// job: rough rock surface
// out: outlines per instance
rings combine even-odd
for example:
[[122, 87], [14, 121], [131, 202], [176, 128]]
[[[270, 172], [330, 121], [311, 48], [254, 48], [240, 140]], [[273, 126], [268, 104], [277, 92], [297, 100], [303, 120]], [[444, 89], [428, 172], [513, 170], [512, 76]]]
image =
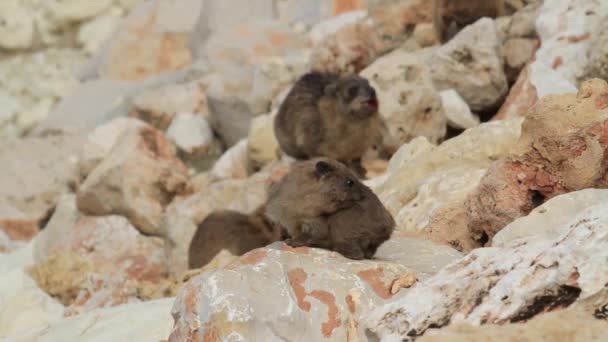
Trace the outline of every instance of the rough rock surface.
[[78, 191], [78, 207], [84, 213], [91, 215], [123, 215], [129, 219], [132, 224], [145, 234], [162, 235], [160, 225], [165, 208], [170, 204], [174, 196], [184, 191], [188, 175], [186, 168], [176, 156], [173, 148], [170, 143], [161, 132], [149, 126], [128, 128], [119, 138], [107, 157], [91, 172]]
[[479, 245], [472, 239], [468, 227], [468, 220], [465, 203], [468, 195], [475, 190], [480, 180], [493, 161], [508, 155], [513, 151], [520, 133], [521, 119], [501, 122], [487, 123], [468, 130], [459, 136], [449, 140], [438, 146], [433, 145], [423, 138], [418, 138], [400, 148], [390, 162], [385, 180], [373, 187], [383, 203], [393, 215], [397, 223], [395, 235], [420, 235], [435, 241], [449, 244], [461, 251], [468, 251]]
[[518, 153], [498, 161], [491, 166], [475, 192], [471, 194], [467, 202], [467, 208], [471, 231], [477, 239], [490, 240], [501, 229], [516, 218], [526, 215], [533, 209], [548, 199], [560, 194], [592, 187], [599, 188], [606, 188], [605, 152], [608, 144], [607, 138], [608, 100], [608, 83], [595, 78], [582, 84], [579, 93], [556, 96], [547, 96], [529, 111], [523, 124]]
[[165, 248], [168, 260], [170, 272], [175, 275], [179, 275], [188, 268], [188, 248], [197, 226], [209, 214], [214, 210], [225, 209], [234, 210], [247, 213], [255, 210], [266, 199], [266, 181], [268, 177], [267, 173], [261, 172], [248, 179], [226, 179], [206, 184], [202, 190], [186, 197], [178, 198], [167, 208], [162, 222], [163, 232], [165, 236]]
[[[359, 323], [362, 317], [370, 310], [393, 296], [390, 291], [392, 283], [401, 276], [412, 272], [407, 268], [397, 264], [373, 261], [357, 262], [347, 259], [336, 253], [318, 249], [302, 248], [293, 249], [279, 242], [263, 249], [257, 249], [243, 256], [235, 262], [214, 273], [209, 273], [196, 278], [185, 286], [177, 298], [172, 312], [176, 322], [168, 341], [201, 340], [212, 338], [221, 340], [228, 337], [257, 340], [288, 339], [298, 330], [300, 338], [311, 341], [364, 339], [364, 333]], [[267, 293], [273, 293], [273, 300], [268, 300]], [[318, 267], [330, 263], [331, 267]]]
[[[429, 327], [441, 327], [447, 324], [468, 323], [475, 325], [486, 324], [499, 324], [527, 320], [542, 312], [551, 311], [589, 297], [603, 289], [608, 279], [608, 269], [605, 262], [608, 244], [608, 219], [606, 202], [596, 201], [594, 205], [581, 210], [575, 216], [563, 216], [560, 211], [553, 210], [550, 214], [560, 216], [561, 220], [551, 219], [556, 224], [545, 228], [557, 230], [556, 238], [539, 240], [534, 236], [518, 239], [503, 247], [482, 248], [471, 253], [460, 261], [450, 265], [431, 278], [416, 285], [403, 296], [373, 313], [367, 324], [368, 328], [384, 340], [400, 340], [423, 334]], [[600, 199], [606, 196], [605, 190], [594, 190]]]
[[507, 80], [503, 68], [503, 61], [499, 50], [500, 44], [494, 22], [488, 18], [482, 18], [474, 24], [466, 27], [447, 43], [435, 50], [431, 55], [427, 62], [432, 73], [432, 78], [435, 85], [439, 90], [454, 89], [461, 95], [473, 111], [480, 111], [489, 110], [498, 106], [507, 94], [508, 90]]
[[570, 341], [574, 342], [599, 341], [608, 339], [608, 332], [605, 319], [606, 305], [608, 301], [608, 293], [605, 289], [586, 299], [576, 303], [566, 309], [538, 315], [525, 323], [509, 324], [500, 326], [492, 325], [476, 327], [466, 324], [458, 324], [441, 331], [435, 334], [431, 331], [417, 341], [425, 342], [452, 342], [467, 341], [471, 342], [494, 341], [502, 342], [515, 341]]
[[430, 142], [437, 142], [442, 140], [446, 132], [446, 119], [443, 110], [440, 96], [436, 91], [431, 80], [431, 71], [423, 62], [422, 57], [402, 50], [397, 50], [378, 59], [371, 65], [361, 72], [361, 76], [367, 79], [377, 92], [379, 106], [379, 112], [386, 124], [391, 137], [385, 139], [391, 139], [398, 146], [418, 136], [426, 136]]
[[82, 313], [96, 308], [114, 306], [138, 300], [146, 286], [153, 287], [163, 281], [168, 274], [164, 260], [164, 253], [161, 239], [142, 236], [125, 218], [117, 216], [87, 217], [77, 212], [75, 195], [68, 195], [63, 197], [55, 214], [44, 231], [34, 242], [34, 259], [35, 263], [29, 272], [41, 288], [68, 306], [65, 312], [66, 316]]

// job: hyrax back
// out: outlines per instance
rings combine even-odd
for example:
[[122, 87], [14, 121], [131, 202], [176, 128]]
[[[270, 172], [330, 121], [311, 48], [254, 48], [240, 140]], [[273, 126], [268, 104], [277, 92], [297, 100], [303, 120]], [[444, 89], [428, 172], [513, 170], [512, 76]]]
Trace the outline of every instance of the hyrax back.
[[212, 260], [219, 253], [224, 249], [229, 251], [235, 255], [242, 255], [254, 249], [262, 247], [280, 239], [280, 230], [273, 227], [264, 217], [264, 207], [262, 206], [249, 216], [235, 211], [226, 210], [222, 211], [216, 211], [207, 216], [198, 226], [190, 245], [189, 250], [189, 265], [190, 269], [203, 267]]
[[282, 180], [271, 188], [266, 206], [266, 215], [269, 220], [279, 226], [289, 238], [287, 242], [293, 246], [299, 246], [304, 245], [321, 247], [328, 236], [327, 217], [336, 212], [352, 206], [363, 198], [365, 190], [363, 184], [359, 182], [352, 171], [339, 162], [326, 158], [317, 158], [293, 163], [290, 171]]
[[471, 24], [483, 17], [489, 17], [494, 18], [503, 15], [505, 10], [504, 0], [434, 0], [433, 17], [436, 34], [440, 42], [444, 42], [450, 39], [459, 31], [466, 26]]
[[308, 159], [316, 157], [327, 157], [346, 163], [358, 163], [363, 154], [371, 147], [380, 134], [381, 120], [378, 114], [378, 102], [375, 91], [366, 79], [353, 75], [348, 76], [311, 72], [301, 77], [292, 88], [280, 108], [275, 120], [275, 134], [282, 150], [289, 155], [298, 159]]

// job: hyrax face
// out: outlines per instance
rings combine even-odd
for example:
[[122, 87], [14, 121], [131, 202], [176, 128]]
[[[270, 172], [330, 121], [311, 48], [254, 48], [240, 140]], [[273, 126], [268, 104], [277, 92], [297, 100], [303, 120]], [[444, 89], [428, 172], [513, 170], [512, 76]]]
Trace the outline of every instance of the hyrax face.
[[333, 212], [348, 207], [354, 203], [363, 199], [363, 193], [362, 186], [353, 172], [349, 169], [338, 162], [323, 158], [318, 159], [313, 159], [310, 163], [312, 176], [316, 182], [314, 189], [309, 195], [312, 200]]
[[366, 119], [377, 113], [378, 109], [378, 102], [375, 90], [366, 79], [356, 76], [348, 76], [339, 79], [327, 86], [325, 90], [327, 96], [335, 97], [339, 99], [345, 113], [350, 117], [354, 119]]

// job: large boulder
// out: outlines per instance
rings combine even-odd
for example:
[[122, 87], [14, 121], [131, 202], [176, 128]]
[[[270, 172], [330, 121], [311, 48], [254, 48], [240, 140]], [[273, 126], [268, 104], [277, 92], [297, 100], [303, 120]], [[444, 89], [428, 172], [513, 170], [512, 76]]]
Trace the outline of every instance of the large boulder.
[[[175, 322], [169, 341], [202, 340], [208, 338], [223, 339], [229, 336], [245, 339], [260, 340], [289, 339], [297, 334], [301, 339], [313, 341], [348, 340], [366, 340], [364, 328], [361, 323], [372, 308], [378, 307], [415, 283], [417, 278], [423, 279], [427, 276], [397, 263], [378, 260], [364, 261], [353, 261], [334, 252], [306, 247], [294, 249], [279, 242], [265, 248], [254, 250], [216, 272], [203, 274], [186, 285], [176, 299], [173, 310]], [[433, 272], [432, 260], [443, 252], [428, 245], [425, 251], [430, 254], [426, 261], [417, 264], [427, 271]], [[446, 258], [434, 265], [440, 267], [460, 256], [456, 253], [452, 259]], [[413, 254], [401, 257], [415, 264]], [[268, 293], [274, 293], [272, 300], [268, 300]]]
[[84, 213], [91, 215], [123, 215], [128, 218], [133, 225], [143, 233], [160, 236], [162, 234], [160, 225], [165, 208], [170, 204], [174, 196], [183, 192], [188, 178], [188, 171], [180, 160], [176, 157], [175, 152], [171, 144], [161, 132], [150, 126], [145, 125], [138, 127], [131, 127], [125, 130], [104, 160], [93, 169], [79, 189], [77, 201], [79, 209]]
[[362, 71], [360, 75], [369, 80], [371, 85], [375, 88], [380, 106], [379, 111], [387, 126], [390, 138], [397, 147], [418, 136], [424, 136], [430, 141], [436, 143], [444, 138], [447, 126], [447, 121], [443, 111], [441, 99], [432, 82], [430, 69], [422, 62], [424, 57], [401, 50], [397, 50], [378, 59], [371, 65]]
[[451, 40], [433, 52], [427, 62], [431, 71], [434, 84], [439, 90], [454, 89], [461, 95], [473, 111], [485, 111], [497, 108], [502, 102], [508, 91], [507, 79], [504, 73], [502, 56], [500, 52], [501, 45], [494, 22], [488, 18], [482, 18], [475, 23], [466, 27]]
[[[417, 284], [404, 295], [372, 313], [366, 325], [377, 337], [388, 340], [409, 340], [424, 333], [429, 328], [436, 328], [451, 324], [468, 323], [473, 325], [514, 323], [527, 320], [542, 312], [555, 310], [590, 297], [604, 288], [608, 278], [608, 266], [604, 261], [608, 254], [608, 225], [607, 206], [605, 200], [607, 190], [591, 190], [597, 195], [593, 205], [580, 210], [573, 216], [571, 211], [551, 210], [551, 224], [543, 229], [553, 230], [552, 237], [540, 239], [534, 234], [506, 242], [498, 247], [477, 249], [461, 260], [448, 266], [429, 279]], [[542, 229], [546, 222], [537, 220], [542, 226], [527, 225], [528, 230]], [[563, 196], [576, 196], [574, 193]]]

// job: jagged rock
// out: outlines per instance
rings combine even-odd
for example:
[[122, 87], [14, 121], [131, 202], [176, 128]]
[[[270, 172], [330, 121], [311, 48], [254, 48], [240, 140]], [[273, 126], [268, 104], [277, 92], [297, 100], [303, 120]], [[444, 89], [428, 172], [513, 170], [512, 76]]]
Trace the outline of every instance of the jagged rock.
[[606, 136], [608, 113], [608, 83], [597, 78], [583, 83], [578, 94], [567, 94], [559, 96], [548, 96], [541, 100], [529, 111], [523, 124], [518, 153], [506, 157], [494, 163], [467, 201], [467, 211], [471, 221], [469, 226], [476, 238], [490, 239], [507, 224], [519, 217], [526, 215], [533, 209], [548, 199], [560, 194], [592, 187], [599, 188], [607, 187], [605, 164]]
[[489, 110], [500, 105], [508, 91], [507, 81], [503, 69], [503, 62], [500, 53], [500, 44], [495, 26], [492, 20], [488, 18], [482, 18], [475, 23], [466, 27], [451, 40], [433, 52], [427, 62], [431, 71], [434, 84], [439, 90], [454, 89], [462, 96], [473, 111], [480, 111]]
[[474, 127], [480, 124], [480, 120], [478, 116], [473, 114], [467, 104], [455, 90], [449, 89], [439, 93], [442, 102], [443, 110], [447, 119], [448, 125], [454, 128], [461, 129], [466, 129]]
[[178, 113], [167, 130], [167, 138], [177, 146], [180, 157], [189, 165], [197, 169], [205, 170], [211, 167], [215, 161], [222, 153], [221, 143], [215, 139], [211, 126], [205, 118], [197, 113], [186, 113]]
[[39, 326], [33, 327], [39, 329], [30, 329], [19, 335], [19, 339], [50, 341], [61, 340], [65, 341], [80, 340], [161, 341], [167, 337], [171, 330], [171, 317], [169, 313], [173, 298], [140, 303], [131, 303], [109, 308], [100, 308], [72, 317], [66, 318], [52, 322], [40, 329]]
[[376, 60], [373, 64], [361, 72], [361, 76], [369, 80], [371, 84], [376, 90], [380, 106], [378, 111], [386, 123], [392, 141], [398, 146], [418, 136], [425, 136], [432, 142], [437, 142], [443, 139], [446, 132], [446, 120], [439, 95], [433, 86], [430, 75], [431, 72], [423, 62], [422, 56], [398, 50]]
[[588, 51], [588, 55], [589, 61], [584, 70], [582, 75], [578, 80], [583, 81], [589, 78], [600, 78], [608, 81], [608, 27], [608, 23], [604, 20], [598, 27], [594, 33], [594, 37], [591, 43], [591, 47]]
[[55, 206], [58, 198], [62, 193], [72, 191], [77, 185], [79, 180], [78, 173], [78, 158], [84, 138], [80, 136], [64, 135], [57, 135], [40, 138], [29, 138], [13, 142], [0, 147], [0, 182], [0, 229], [15, 240], [30, 240], [38, 231], [50, 212]]
[[163, 134], [150, 126], [130, 127], [121, 135], [108, 155], [88, 176], [79, 189], [77, 202], [80, 210], [84, 213], [91, 215], [125, 215], [135, 227], [145, 234], [162, 235], [160, 225], [165, 208], [172, 200], [175, 195], [180, 193], [184, 190], [188, 175], [186, 168], [176, 156], [173, 147]]
[[78, 42], [83, 46], [85, 51], [91, 55], [95, 54], [101, 49], [103, 45], [111, 36], [120, 25], [122, 18], [118, 16], [112, 16], [108, 15], [95, 18], [94, 20], [84, 23], [78, 31]]
[[465, 203], [468, 195], [475, 190], [480, 180], [493, 161], [510, 154], [515, 148], [520, 132], [521, 119], [484, 124], [468, 130], [460, 135], [437, 146], [433, 145], [423, 138], [418, 138], [400, 148], [398, 152], [391, 159], [385, 180], [373, 188], [383, 203], [393, 215], [397, 223], [395, 235], [417, 235], [435, 241], [449, 244], [460, 251], [468, 251], [480, 245], [471, 238], [468, 226], [468, 220]]
[[[188, 249], [198, 224], [203, 221], [208, 214], [215, 210], [226, 209], [247, 213], [252, 212], [265, 201], [267, 188], [265, 183], [269, 176], [267, 172], [260, 172], [247, 179], [227, 179], [216, 181], [207, 180], [200, 190], [190, 196], [177, 198], [167, 207], [162, 226], [165, 237], [165, 249], [168, 260], [170, 272], [174, 275], [178, 275], [188, 269]], [[246, 152], [246, 143], [243, 148]]]
[[538, 43], [536, 39], [520, 38], [511, 38], [504, 43], [502, 50], [505, 62], [505, 72], [508, 80], [511, 84], [516, 81], [521, 71], [532, 59]]
[[190, 64], [192, 60], [192, 52], [189, 47], [188, 36], [195, 27], [202, 0], [185, 0], [169, 2], [154, 0], [143, 3], [127, 17], [117, 32], [103, 48], [97, 62], [97, 71], [103, 78], [115, 80], [139, 80], [155, 75], [180, 69]]
[[[552, 210], [551, 215], [560, 216], [550, 218], [552, 225], [544, 229], [556, 231], [554, 239], [539, 239], [534, 235], [515, 240], [507, 246], [477, 249], [461, 260], [448, 266], [431, 278], [418, 283], [404, 295], [372, 313], [366, 324], [369, 329], [384, 340], [409, 340], [424, 333], [429, 327], [441, 327], [447, 324], [469, 323], [474, 325], [514, 323], [529, 319], [542, 312], [557, 309], [588, 298], [604, 288], [608, 278], [608, 268], [604, 261], [608, 254], [608, 222], [606, 202], [598, 200], [606, 196], [606, 190], [593, 190], [599, 195], [594, 205], [581, 210], [574, 216], [564, 216], [560, 210]], [[533, 231], [538, 227], [528, 226], [529, 230]]]
[[276, 114], [276, 110], [274, 113], [266, 115], [259, 116], [252, 120], [248, 138], [248, 170], [254, 172], [259, 170], [272, 162], [277, 161], [278, 157], [280, 154], [280, 148], [274, 132], [274, 118]]
[[[176, 299], [172, 312], [175, 322], [169, 341], [204, 340], [211, 337], [220, 340], [230, 336], [234, 338], [257, 340], [290, 339], [297, 333], [300, 338], [310, 341], [335, 340], [365, 340], [365, 334], [359, 323], [371, 309], [380, 305], [392, 296], [391, 291], [392, 283], [403, 275], [415, 273], [405, 267], [397, 264], [378, 261], [355, 262], [336, 253], [320, 249], [302, 248], [293, 249], [279, 242], [265, 248], [252, 251], [220, 270], [197, 277], [186, 285]], [[272, 300], [268, 300], [268, 293], [273, 293]]]
[[208, 117], [209, 111], [207, 104], [206, 94], [201, 84], [197, 82], [183, 84], [170, 84], [158, 88], [145, 91], [137, 95], [133, 100], [133, 104], [130, 115], [140, 119], [163, 131], [168, 128], [176, 114], [181, 113], [196, 113], [203, 117]]
[[47, 227], [34, 242], [34, 257], [35, 263], [29, 272], [41, 288], [67, 306], [65, 315], [74, 315], [97, 308], [119, 305], [137, 300], [142, 287], [158, 285], [168, 274], [164, 258], [162, 240], [158, 238], [144, 237], [124, 218], [118, 216], [88, 217], [79, 213], [76, 207], [76, 196], [68, 195], [62, 198], [56, 214], [51, 219]]
[[0, 48], [12, 50], [23, 49], [27, 49], [33, 45], [34, 33], [34, 20], [27, 10], [19, 1], [7, 0], [9, 1], [3, 1], [0, 5]]
[[341, 73], [358, 73], [369, 65], [381, 55], [398, 47], [411, 37], [413, 30], [417, 24], [432, 22], [432, 3], [422, 0], [416, 0], [404, 2], [388, 0], [381, 0], [369, 4], [369, 14], [370, 20], [364, 20], [345, 26], [315, 46], [312, 53], [310, 64], [312, 70]]
[[608, 302], [608, 293], [605, 289], [587, 299], [582, 300], [563, 310], [557, 310], [537, 316], [526, 322], [517, 324], [489, 325], [478, 327], [467, 324], [458, 324], [436, 332], [431, 331], [418, 340], [422, 342], [457, 342], [461, 341], [480, 342], [489, 340], [498, 342], [521, 341], [560, 341], [583, 342], [595, 340], [599, 341], [608, 339], [608, 330], [606, 329], [605, 314], [606, 303]]
[[[590, 63], [588, 53], [593, 46], [594, 50], [597, 44], [591, 45], [592, 36], [599, 24], [608, 13], [608, 8], [595, 1], [556, 0], [552, 2], [545, 2], [539, 7], [536, 22], [537, 33], [540, 40], [540, 47], [535, 54], [533, 61], [520, 75], [509, 96], [495, 118], [500, 119], [524, 116], [531, 107], [540, 99], [549, 94], [559, 94], [576, 92], [577, 79], [584, 75], [584, 69]], [[564, 21], [559, 18], [571, 18]]]

